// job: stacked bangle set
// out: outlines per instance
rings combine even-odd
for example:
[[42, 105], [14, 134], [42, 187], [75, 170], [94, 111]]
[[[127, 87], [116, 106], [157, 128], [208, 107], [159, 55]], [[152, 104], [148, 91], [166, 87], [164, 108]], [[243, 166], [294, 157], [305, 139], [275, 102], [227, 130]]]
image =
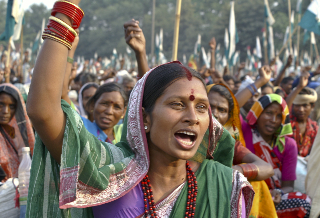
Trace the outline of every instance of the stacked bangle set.
[[243, 175], [247, 178], [249, 179], [247, 180], [252, 180], [256, 178], [258, 174], [259, 170], [257, 166], [254, 164], [240, 164], [239, 166], [241, 167], [243, 171]]
[[[84, 17], [84, 13], [82, 9], [76, 5], [70, 2], [63, 0], [58, 0], [54, 5], [51, 14], [52, 16], [49, 17], [49, 22], [45, 30], [42, 35], [42, 39], [50, 39], [60, 43], [66, 46], [69, 50], [72, 48], [72, 44], [74, 40], [77, 35], [75, 29], [79, 28], [83, 17]], [[57, 17], [53, 17], [58, 13], [62, 13], [69, 17], [72, 21], [72, 27]]]
[[252, 95], [253, 96], [257, 91], [258, 93], [258, 90], [255, 84], [253, 83], [247, 86], [247, 87], [250, 91]]

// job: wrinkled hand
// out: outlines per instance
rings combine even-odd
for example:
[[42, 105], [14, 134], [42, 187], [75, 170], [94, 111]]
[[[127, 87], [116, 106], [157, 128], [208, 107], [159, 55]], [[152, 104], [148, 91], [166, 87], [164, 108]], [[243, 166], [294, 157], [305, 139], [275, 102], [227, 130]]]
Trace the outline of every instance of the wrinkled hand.
[[275, 205], [278, 205], [281, 201], [281, 194], [276, 190], [270, 190], [271, 195]]
[[214, 36], [210, 41], [209, 44], [212, 50], [213, 48], [215, 51], [216, 47], [216, 40]]
[[272, 75], [272, 71], [270, 67], [267, 65], [264, 66], [259, 69], [259, 76], [260, 76], [259, 80], [264, 84], [265, 84], [270, 81]]
[[307, 86], [309, 81], [308, 80], [310, 75], [309, 72], [306, 71], [302, 73], [299, 80], [298, 88], [302, 89]]
[[276, 62], [276, 58], [273, 58], [270, 63], [269, 66], [272, 67]]
[[141, 28], [139, 26], [139, 21], [132, 19], [124, 24], [125, 38], [127, 44], [137, 53], [145, 52], [145, 47], [146, 43], [144, 35]]
[[320, 66], [319, 64], [315, 72], [314, 71], [314, 75], [319, 75], [320, 73]]
[[287, 60], [286, 67], [290, 67], [292, 64], [293, 60], [293, 56], [291, 55], [290, 54]]
[[238, 71], [239, 71], [245, 68], [245, 62], [242, 62], [238, 67]]

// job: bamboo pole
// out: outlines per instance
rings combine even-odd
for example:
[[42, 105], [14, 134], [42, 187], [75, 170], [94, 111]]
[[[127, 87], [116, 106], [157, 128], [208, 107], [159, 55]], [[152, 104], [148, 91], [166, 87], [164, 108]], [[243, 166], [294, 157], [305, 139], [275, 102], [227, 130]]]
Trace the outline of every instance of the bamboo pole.
[[152, 60], [154, 56], [154, 52], [155, 38], [155, 6], [156, 0], [153, 0], [152, 13], [152, 25], [151, 40], [151, 60]]
[[[288, 8], [289, 24], [289, 33], [291, 33], [291, 0], [288, 0]], [[290, 54], [294, 53], [292, 51], [292, 40], [290, 34], [289, 37], [289, 50]]]
[[177, 0], [176, 7], [176, 15], [175, 24], [174, 35], [173, 46], [172, 57], [172, 61], [177, 60], [178, 43], [179, 35], [180, 16], [181, 8], [181, 0]]
[[6, 83], [10, 83], [10, 72], [11, 72], [10, 68], [10, 64], [11, 50], [11, 46], [12, 36], [11, 36], [8, 42], [7, 58], [5, 66], [6, 70], [8, 70], [7, 68], [9, 68], [9, 71], [8, 75], [5, 75], [5, 81]]
[[310, 56], [311, 66], [313, 63], [313, 50], [311, 40], [310, 41]]
[[317, 46], [315, 43], [315, 45], [314, 48], [315, 46], [316, 58], [319, 65], [320, 63], [320, 59]]

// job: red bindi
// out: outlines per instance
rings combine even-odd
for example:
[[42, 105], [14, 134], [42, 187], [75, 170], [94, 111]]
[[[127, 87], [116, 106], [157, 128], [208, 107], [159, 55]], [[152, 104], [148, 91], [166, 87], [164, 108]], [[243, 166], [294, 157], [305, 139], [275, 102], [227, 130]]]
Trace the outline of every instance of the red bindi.
[[195, 96], [193, 95], [194, 93], [194, 89], [191, 89], [191, 93], [190, 98], [189, 96], [190, 101], [194, 101], [195, 100]]

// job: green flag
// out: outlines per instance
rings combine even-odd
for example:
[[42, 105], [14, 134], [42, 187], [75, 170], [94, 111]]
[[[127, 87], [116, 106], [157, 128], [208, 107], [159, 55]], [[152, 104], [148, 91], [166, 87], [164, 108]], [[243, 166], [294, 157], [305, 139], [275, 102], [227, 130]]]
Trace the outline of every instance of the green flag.
[[0, 40], [3, 41], [9, 41], [10, 37], [13, 35], [16, 22], [18, 22], [19, 8], [18, 1], [16, 0], [8, 0], [7, 6], [6, 21], [5, 30], [0, 36]]
[[318, 35], [320, 35], [320, 0], [313, 0], [310, 4], [307, 10], [304, 14], [299, 24], [302, 28], [306, 29], [311, 32], [313, 32]]

